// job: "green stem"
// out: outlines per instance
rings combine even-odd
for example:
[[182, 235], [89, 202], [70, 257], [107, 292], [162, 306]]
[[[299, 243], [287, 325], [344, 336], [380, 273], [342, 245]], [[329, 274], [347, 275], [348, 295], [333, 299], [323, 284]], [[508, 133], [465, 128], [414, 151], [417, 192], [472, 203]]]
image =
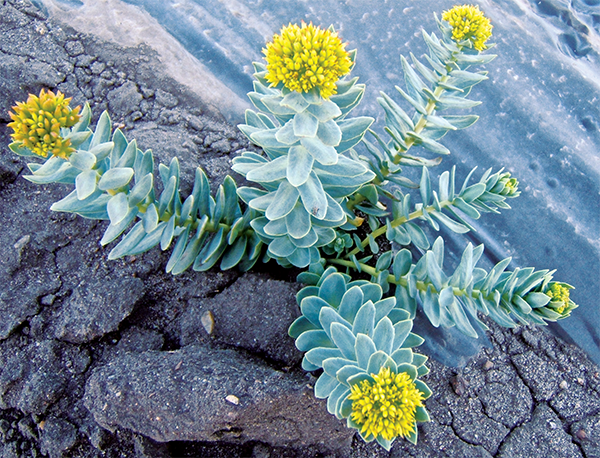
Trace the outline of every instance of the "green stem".
[[[421, 115], [419, 120], [415, 126], [414, 131], [417, 134], [419, 134], [425, 129], [427, 121], [427, 116], [431, 115], [434, 111], [436, 106], [435, 100], [429, 100], [425, 108], [427, 115]], [[407, 147], [399, 152], [400, 154], [396, 155], [394, 159], [394, 163], [398, 164], [402, 158], [402, 153], [407, 152], [414, 143], [416, 139], [412, 138], [408, 138], [405, 142]], [[444, 83], [449, 79], [449, 75], [444, 75], [440, 80], [435, 90], [434, 93], [435, 98], [439, 98], [443, 93], [444, 89], [439, 83]]]
[[[390, 223], [393, 228], [397, 227], [405, 223], [421, 217], [423, 216], [423, 210], [421, 209], [413, 212], [409, 214], [408, 218], [404, 217], [404, 216], [397, 218]], [[379, 228], [371, 233], [370, 235], [375, 239], [387, 231], [387, 225]], [[448, 200], [440, 202], [440, 207], [442, 208], [453, 205], [453, 201], [446, 201]], [[362, 250], [357, 247], [347, 254], [346, 258], [347, 257], [358, 254]], [[438, 211], [437, 206], [431, 205], [425, 208], [427, 212]], [[369, 243], [369, 239], [365, 238], [361, 243], [362, 248], [365, 248]]]
[[[387, 278], [387, 282], [393, 284], [407, 287], [409, 283], [407, 277], [403, 276], [398, 279], [390, 273]], [[347, 260], [332, 258], [325, 259], [328, 263], [335, 264], [356, 269], [356, 263]], [[439, 294], [440, 292], [435, 289], [432, 284], [421, 281], [417, 281], [416, 286], [417, 290], [425, 292], [429, 289], [434, 294]], [[360, 271], [368, 274], [376, 278], [380, 273], [373, 267], [363, 263], [358, 263]], [[453, 286], [453, 294], [456, 296], [467, 296], [468, 292], [464, 290]], [[476, 300], [484, 293], [478, 290], [473, 290], [471, 293], [471, 297]], [[493, 294], [484, 298], [489, 300], [493, 300]]]
[[[177, 226], [186, 226], [191, 225], [191, 231], [195, 231], [200, 223], [200, 218], [192, 218], [190, 215], [185, 221], [181, 221], [177, 222]], [[138, 214], [142, 215], [146, 213], [147, 210], [151, 203], [154, 203], [158, 207], [158, 202], [154, 200], [147, 198], [141, 202], [137, 205], [138, 209]], [[220, 228], [224, 228], [228, 232], [232, 226], [222, 223], [215, 225], [209, 220], [205, 228], [205, 231], [210, 232], [217, 232]], [[168, 212], [170, 211], [165, 211], [162, 216], [159, 217], [159, 222], [168, 222], [174, 213]]]

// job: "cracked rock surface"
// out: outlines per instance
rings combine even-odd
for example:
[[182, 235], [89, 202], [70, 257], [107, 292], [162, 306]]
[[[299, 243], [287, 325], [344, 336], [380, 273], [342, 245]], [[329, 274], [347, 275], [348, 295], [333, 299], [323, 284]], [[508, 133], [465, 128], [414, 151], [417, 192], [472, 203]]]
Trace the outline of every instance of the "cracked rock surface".
[[426, 402], [433, 421], [420, 427], [418, 446], [398, 440], [390, 452], [361, 441], [326, 411], [325, 403], [311, 395], [315, 378], [299, 368], [300, 355], [287, 335], [287, 328], [297, 315], [295, 274], [265, 265], [244, 276], [235, 271], [187, 272], [175, 278], [163, 271], [170, 253], [152, 252], [115, 261], [106, 260], [111, 248], [98, 245], [107, 224], [49, 211], [50, 205], [71, 191], [62, 185], [38, 186], [25, 181], [26, 163], [9, 151], [8, 111], [11, 105], [44, 87], [71, 95], [76, 104], [91, 103], [95, 121], [105, 108], [130, 139], [136, 138], [141, 148], [154, 150], [156, 162], [166, 163], [176, 155], [182, 164], [182, 187], [189, 190], [196, 165], [205, 168], [214, 187], [230, 172], [230, 158], [249, 145], [240, 133], [192, 93], [164, 75], [155, 54], [144, 46], [126, 49], [72, 31], [67, 25], [48, 20], [29, 0], [0, 0], [0, 182], [0, 285], [0, 457], [340, 457], [344, 458], [389, 457], [600, 457], [600, 372], [580, 350], [537, 328], [508, 330], [489, 323], [492, 348], [485, 348], [462, 369], [452, 369], [430, 360], [431, 373], [424, 378], [435, 394]]

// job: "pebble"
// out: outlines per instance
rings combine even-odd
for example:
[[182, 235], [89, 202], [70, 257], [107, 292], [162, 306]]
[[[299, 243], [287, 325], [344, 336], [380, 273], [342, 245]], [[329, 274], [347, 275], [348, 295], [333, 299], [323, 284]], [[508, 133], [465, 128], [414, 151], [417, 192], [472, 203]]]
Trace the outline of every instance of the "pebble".
[[202, 325], [207, 333], [211, 335], [214, 329], [214, 316], [212, 312], [211, 311], [207, 311], [202, 315], [201, 320]]
[[464, 394], [466, 390], [467, 386], [467, 382], [466, 381], [462, 376], [458, 375], [456, 375], [450, 379], [450, 382], [456, 395], [460, 396]]
[[239, 405], [239, 398], [238, 398], [234, 395], [229, 395], [224, 399], [229, 402], [235, 405]]

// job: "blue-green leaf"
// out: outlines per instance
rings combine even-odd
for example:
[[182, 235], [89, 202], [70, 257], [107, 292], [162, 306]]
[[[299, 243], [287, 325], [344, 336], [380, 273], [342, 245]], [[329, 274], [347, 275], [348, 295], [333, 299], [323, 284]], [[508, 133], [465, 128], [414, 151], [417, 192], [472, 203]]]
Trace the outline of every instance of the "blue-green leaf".
[[309, 330], [302, 333], [296, 340], [296, 347], [301, 351], [307, 352], [315, 348], [321, 347], [330, 348], [337, 348], [331, 340], [328, 334], [323, 330]]
[[392, 346], [393, 350], [394, 349], [402, 348], [409, 334], [412, 329], [413, 324], [412, 320], [407, 320], [398, 322], [394, 326], [394, 340]]
[[297, 187], [306, 182], [312, 170], [314, 159], [313, 155], [302, 145], [298, 145], [290, 148], [288, 157], [287, 176], [286, 174], [288, 180], [292, 186]]
[[383, 351], [378, 351], [373, 353], [369, 359], [367, 366], [367, 373], [372, 374], [378, 374], [381, 369], [390, 357]]
[[301, 144], [313, 157], [318, 162], [323, 165], [335, 165], [338, 160], [338, 151], [332, 146], [327, 145], [317, 137], [313, 138], [304, 138], [301, 140]]
[[332, 377], [325, 373], [323, 373], [316, 382], [314, 390], [315, 390], [315, 397], [319, 399], [326, 399], [335, 389], [340, 384], [336, 378]]
[[113, 168], [108, 170], [103, 174], [98, 183], [98, 188], [104, 191], [111, 189], [117, 189], [121, 188], [125, 186], [129, 183], [132, 178], [134, 174], [134, 169], [127, 167], [122, 167], [118, 168]]
[[337, 322], [331, 324], [330, 330], [332, 339], [341, 352], [343, 357], [350, 359], [356, 359], [355, 348], [356, 338], [352, 331], [344, 325]]
[[365, 334], [372, 337], [374, 328], [374, 319], [376, 311], [373, 303], [370, 300], [363, 304], [357, 313], [355, 319], [353, 323], [353, 327], [352, 331], [356, 336], [359, 332]]
[[302, 112], [294, 115], [293, 122], [293, 132], [296, 137], [315, 137], [317, 133], [319, 123], [317, 118], [311, 114], [307, 111]]
[[306, 183], [297, 188], [300, 194], [301, 199], [306, 211], [316, 218], [321, 220], [325, 217], [327, 210], [327, 196], [319, 179], [313, 170]]
[[129, 211], [129, 207], [126, 193], [118, 193], [112, 197], [109, 201], [107, 205], [107, 211], [112, 225], [115, 225], [122, 221], [127, 215]]
[[[270, 220], [276, 220], [284, 217], [287, 215], [293, 210], [300, 195], [297, 188], [293, 186], [287, 181], [283, 180], [280, 184], [276, 193], [272, 194], [273, 196], [266, 208], [265, 216]], [[270, 198], [265, 197], [254, 199], [251, 203], [254, 208], [258, 208], [255, 205], [260, 198], [266, 201]]]
[[329, 100], [322, 100], [321, 103], [315, 104], [310, 104], [307, 109], [307, 111], [317, 118], [321, 123], [327, 122], [343, 114], [337, 104]]
[[77, 196], [79, 200], [83, 200], [90, 196], [95, 191], [97, 186], [96, 182], [98, 175], [95, 170], [88, 170], [83, 172], [78, 175], [75, 181], [76, 186]]
[[341, 274], [336, 272], [324, 279], [320, 286], [319, 296], [333, 307], [338, 308], [346, 291], [346, 283], [344, 278]]
[[276, 181], [286, 177], [288, 162], [287, 156], [281, 156], [263, 165], [250, 171], [246, 176], [249, 181], [262, 182], [267, 182], [265, 183]]
[[354, 366], [357, 364], [355, 360], [351, 360], [344, 358], [330, 358], [323, 361], [323, 368], [326, 373], [333, 377], [336, 377], [337, 372], [342, 368], [349, 365]]
[[359, 366], [360, 367], [366, 370], [368, 365], [368, 362], [372, 354], [377, 351], [376, 345], [370, 337], [364, 334], [360, 333], [356, 336], [355, 352], [356, 356], [356, 360]]
[[356, 315], [363, 302], [364, 296], [363, 292], [361, 288], [357, 286], [353, 286], [347, 290], [342, 299], [339, 308], [339, 312], [341, 316], [349, 322], [353, 323]]

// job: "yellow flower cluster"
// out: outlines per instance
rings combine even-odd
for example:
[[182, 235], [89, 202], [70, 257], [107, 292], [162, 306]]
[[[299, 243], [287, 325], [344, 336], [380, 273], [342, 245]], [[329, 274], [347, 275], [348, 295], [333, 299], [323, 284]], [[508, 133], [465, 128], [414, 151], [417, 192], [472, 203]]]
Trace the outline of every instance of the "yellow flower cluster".
[[275, 34], [272, 42], [268, 43], [263, 51], [267, 64], [267, 80], [273, 87], [282, 82], [287, 89], [298, 92], [307, 92], [314, 88], [319, 88], [321, 96], [326, 99], [337, 92], [336, 82], [351, 70], [352, 62], [349, 55], [337, 34], [303, 22], [301, 28], [294, 23], [282, 28], [279, 35]]
[[443, 12], [442, 19], [448, 22], [452, 27], [452, 38], [458, 42], [468, 40], [472, 43], [474, 48], [479, 51], [486, 49], [485, 42], [489, 39], [492, 34], [492, 26], [489, 19], [480, 11], [478, 6], [466, 5], [455, 6], [451, 9]]
[[378, 374], [371, 374], [376, 383], [372, 384], [366, 380], [352, 386], [349, 399], [353, 401], [351, 419], [361, 427], [360, 432], [365, 436], [372, 435], [376, 437], [380, 436], [387, 440], [392, 440], [398, 436], [407, 437], [415, 431], [416, 427], [415, 413], [417, 407], [423, 406], [424, 394], [417, 389], [415, 384], [408, 374], [403, 372], [395, 374], [388, 368], [382, 368]]
[[550, 297], [552, 302], [558, 302], [563, 304], [554, 310], [558, 313], [561, 314], [568, 308], [570, 300], [570, 293], [569, 288], [558, 283], [550, 283], [548, 288], [545, 293], [546, 295]]
[[66, 159], [74, 150], [69, 139], [62, 138], [60, 134], [60, 128], [71, 127], [77, 123], [80, 118], [79, 114], [80, 106], [70, 110], [69, 103], [72, 98], [67, 98], [58, 90], [56, 95], [51, 91], [46, 92], [43, 88], [39, 96], [29, 95], [27, 102], [17, 102], [17, 106], [13, 107], [14, 112], [8, 112], [13, 122], [7, 124], [15, 131], [11, 135], [14, 140], [37, 155], [47, 157], [48, 153]]

